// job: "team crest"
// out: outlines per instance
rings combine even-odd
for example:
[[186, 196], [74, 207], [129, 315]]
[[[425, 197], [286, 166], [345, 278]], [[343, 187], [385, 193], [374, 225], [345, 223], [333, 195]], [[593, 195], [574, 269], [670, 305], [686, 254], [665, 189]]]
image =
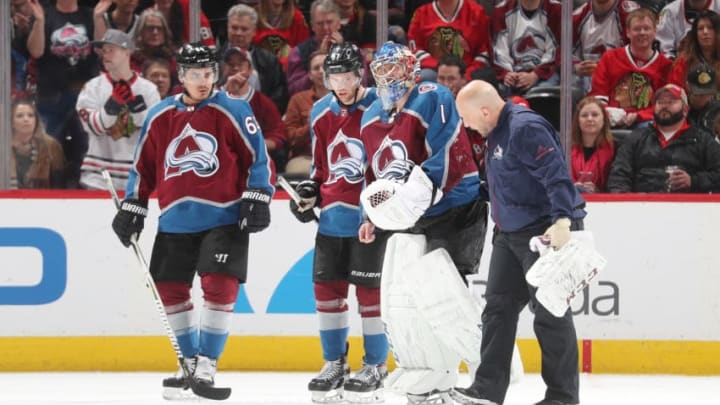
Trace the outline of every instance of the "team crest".
[[467, 45], [467, 43], [460, 32], [451, 27], [440, 27], [433, 32], [428, 40], [428, 51], [434, 58], [439, 59], [448, 55], [452, 55], [463, 58]]
[[401, 180], [408, 177], [415, 163], [409, 160], [407, 149], [401, 141], [392, 139], [387, 135], [383, 140], [380, 146], [373, 156], [372, 163], [373, 171], [377, 178], [392, 180]]
[[503, 148], [498, 145], [494, 148], [492, 156], [493, 161], [494, 160], [502, 160], [504, 151], [503, 152]]
[[552, 39], [546, 38], [547, 33], [536, 30], [532, 28], [528, 28], [524, 35], [514, 40], [511, 47], [514, 61], [513, 71], [524, 71], [531, 70], [540, 65], [546, 46], [546, 42]]
[[437, 86], [433, 83], [424, 83], [418, 86], [418, 92], [421, 94], [432, 91], [437, 89]]
[[359, 139], [349, 137], [340, 129], [330, 145], [327, 148], [327, 154], [329, 162], [329, 177], [326, 183], [334, 183], [343, 178], [349, 183], [355, 184], [364, 180], [363, 159], [364, 154], [362, 143]]
[[219, 161], [216, 154], [218, 147], [217, 140], [210, 134], [203, 132], [199, 132], [187, 124], [179, 136], [172, 140], [166, 149], [165, 158], [165, 179], [181, 175], [186, 172], [192, 172], [201, 177], [208, 177], [213, 175], [219, 168]]
[[654, 93], [650, 80], [644, 75], [637, 72], [633, 72], [622, 79], [615, 88], [613, 97], [618, 106], [624, 109], [632, 108], [637, 109], [643, 109], [650, 106]]

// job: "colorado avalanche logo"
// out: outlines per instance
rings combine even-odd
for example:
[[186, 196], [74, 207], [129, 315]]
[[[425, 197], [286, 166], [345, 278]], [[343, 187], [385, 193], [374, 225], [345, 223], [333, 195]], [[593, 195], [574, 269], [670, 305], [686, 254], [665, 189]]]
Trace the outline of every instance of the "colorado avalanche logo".
[[75, 25], [67, 22], [63, 27], [59, 28], [51, 33], [50, 42], [51, 53], [60, 57], [65, 57], [70, 65], [74, 66], [82, 59], [88, 56], [92, 52], [90, 41], [85, 26], [81, 25]]
[[408, 177], [414, 165], [414, 163], [408, 159], [408, 153], [406, 147], [401, 141], [393, 140], [386, 136], [378, 149], [375, 153], [372, 160], [372, 168], [377, 178], [392, 180], [402, 180]]
[[552, 41], [552, 39], [546, 37], [547, 34], [528, 27], [524, 35], [512, 42], [512, 53], [514, 57], [514, 71], [523, 71], [534, 68], [540, 64], [548, 41]]
[[327, 154], [329, 162], [329, 177], [326, 183], [333, 183], [343, 178], [349, 183], [358, 183], [364, 180], [363, 159], [363, 148], [360, 140], [346, 136], [340, 129], [331, 144], [327, 148]]
[[197, 175], [201, 177], [207, 177], [212, 175], [219, 169], [219, 161], [216, 155], [218, 145], [216, 139], [208, 133], [198, 132], [187, 124], [180, 135], [171, 141], [166, 150], [165, 157], [165, 179], [181, 175], [186, 172], [193, 171]]

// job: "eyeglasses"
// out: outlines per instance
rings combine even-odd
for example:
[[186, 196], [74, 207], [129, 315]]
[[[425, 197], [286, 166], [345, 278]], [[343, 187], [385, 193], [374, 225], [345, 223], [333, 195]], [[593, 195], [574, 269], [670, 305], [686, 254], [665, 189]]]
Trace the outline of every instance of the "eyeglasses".
[[143, 27], [143, 31], [149, 32], [153, 32], [157, 31], [158, 32], [162, 32], [164, 31], [164, 27], [162, 26], [157, 26], [147, 25]]

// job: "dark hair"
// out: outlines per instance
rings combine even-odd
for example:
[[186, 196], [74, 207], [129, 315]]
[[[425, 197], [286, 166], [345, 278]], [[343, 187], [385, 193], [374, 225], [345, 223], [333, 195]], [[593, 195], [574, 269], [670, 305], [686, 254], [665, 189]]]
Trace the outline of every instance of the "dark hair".
[[442, 65], [449, 66], [456, 66], [459, 68], [460, 76], [464, 78], [466, 70], [466, 65], [464, 61], [459, 57], [455, 55], [446, 55], [439, 60], [437, 65], [438, 67]]
[[151, 66], [156, 64], [161, 66], [165, 68], [171, 73], [171, 69], [170, 65], [169, 60], [168, 60], [164, 58], [147, 58], [149, 59], [145, 60], [143, 64], [141, 69], [143, 76], [147, 77], [146, 76], [147, 71]]
[[711, 10], [703, 10], [697, 14], [697, 16], [693, 22], [691, 28], [680, 42], [678, 56], [683, 55], [687, 62], [687, 66], [691, 66], [703, 60], [702, 53], [697, 37], [698, 27], [701, 20], [708, 20], [715, 31], [715, 49], [713, 57], [714, 61], [705, 61], [710, 64], [715, 68], [718, 68], [717, 64], [720, 58], [720, 54], [717, 47], [720, 46], [720, 15]]

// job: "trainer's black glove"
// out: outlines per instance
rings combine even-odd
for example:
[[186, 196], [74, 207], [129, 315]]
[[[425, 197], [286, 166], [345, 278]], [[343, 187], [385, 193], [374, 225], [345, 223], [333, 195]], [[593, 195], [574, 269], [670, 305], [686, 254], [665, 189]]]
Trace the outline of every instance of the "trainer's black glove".
[[299, 183], [295, 188], [296, 191], [301, 198], [300, 206], [294, 200], [290, 199], [290, 208], [292, 213], [300, 222], [305, 223], [318, 219], [314, 212], [313, 207], [320, 205], [319, 190], [319, 185], [316, 181], [310, 180], [306, 180]]
[[242, 193], [240, 204], [240, 216], [239, 223], [240, 229], [250, 233], [259, 232], [268, 227], [270, 222], [270, 212], [269, 205], [271, 196], [262, 190], [256, 189], [249, 189]]
[[144, 227], [144, 220], [148, 213], [147, 204], [135, 199], [125, 199], [122, 203], [113, 220], [112, 224], [112, 228], [119, 238], [121, 242], [125, 247], [129, 247], [131, 238], [134, 235], [139, 236]]

